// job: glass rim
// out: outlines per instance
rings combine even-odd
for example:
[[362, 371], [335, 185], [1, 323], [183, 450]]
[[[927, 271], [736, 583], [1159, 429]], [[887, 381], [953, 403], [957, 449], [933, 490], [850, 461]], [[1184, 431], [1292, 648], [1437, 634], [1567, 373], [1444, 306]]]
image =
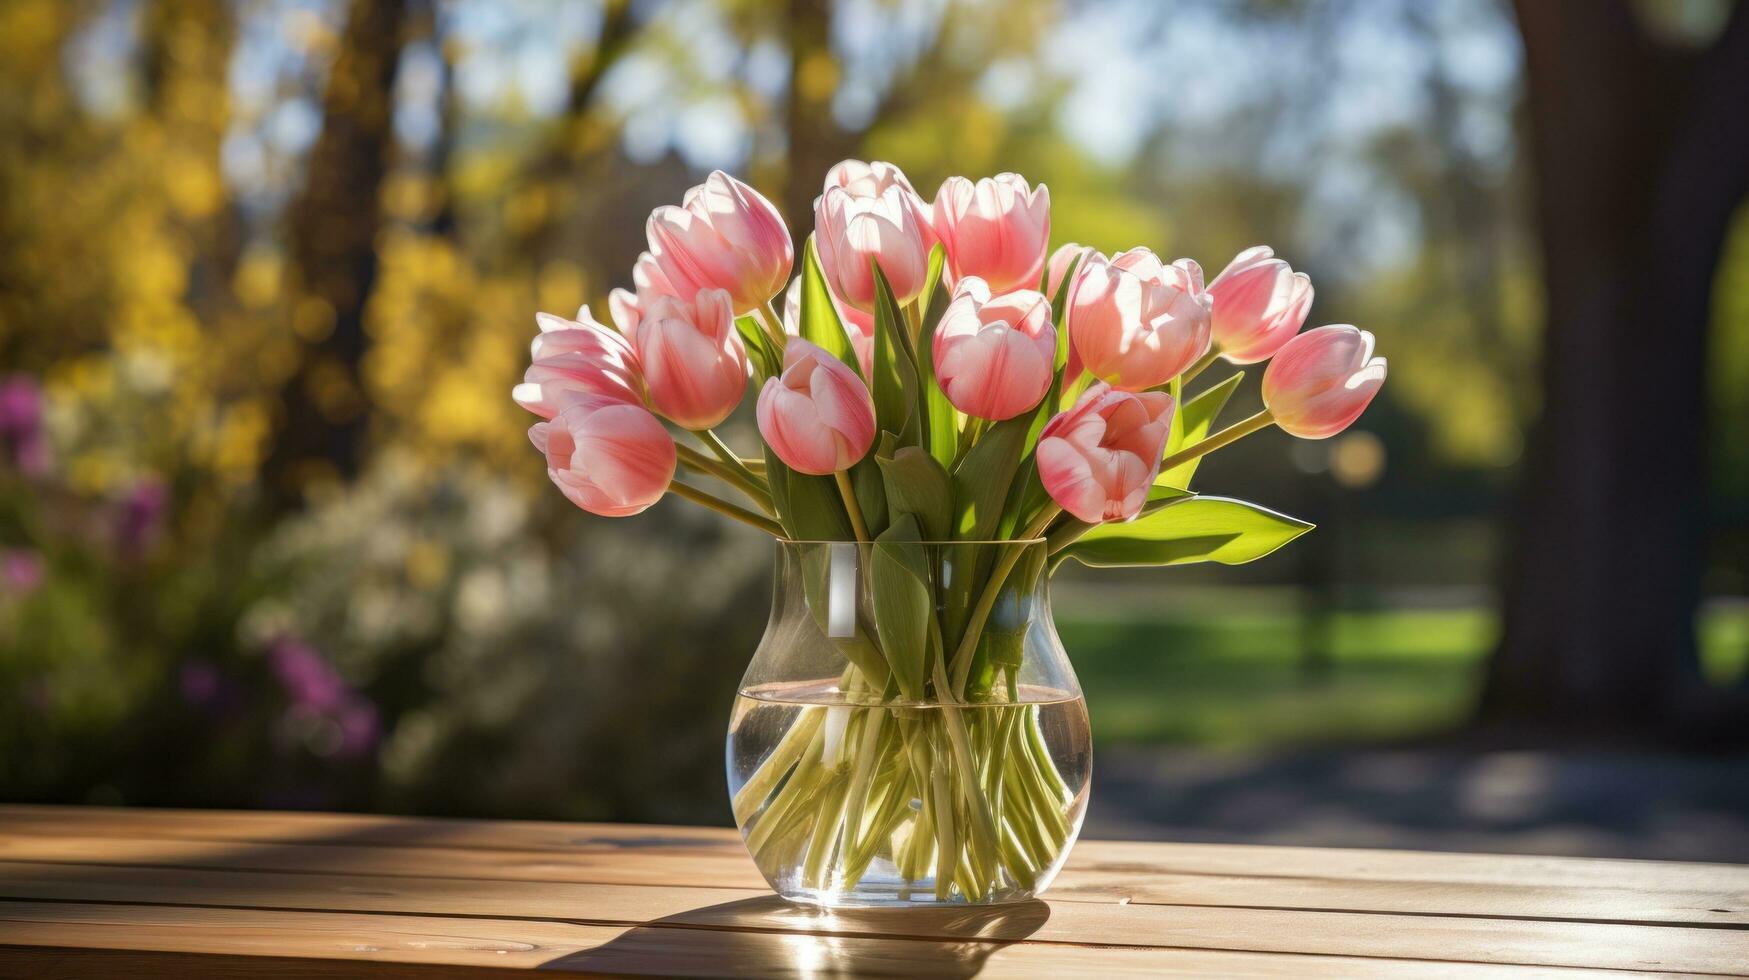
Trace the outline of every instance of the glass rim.
[[861, 541], [854, 539], [791, 539], [783, 537], [773, 537], [774, 543], [780, 546], [791, 545], [871, 545], [944, 546], [980, 546], [1018, 544], [1030, 545], [1048, 543], [1048, 537], [1039, 537], [1012, 539], [972, 539], [946, 540], [926, 539], [910, 541]]

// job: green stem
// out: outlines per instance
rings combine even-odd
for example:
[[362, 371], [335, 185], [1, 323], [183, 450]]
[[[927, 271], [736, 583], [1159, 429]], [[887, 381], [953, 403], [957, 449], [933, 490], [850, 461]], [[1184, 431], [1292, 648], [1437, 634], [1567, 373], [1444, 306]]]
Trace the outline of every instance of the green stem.
[[1160, 471], [1164, 472], [1226, 446], [1248, 435], [1273, 424], [1274, 420], [1267, 408], [1258, 413], [1167, 457], [1161, 464]]
[[676, 444], [677, 456], [682, 464], [720, 480], [731, 486], [755, 504], [769, 516], [776, 516], [768, 491], [761, 484], [752, 482], [727, 466], [688, 447]]
[[1003, 583], [1024, 550], [1024, 542], [1037, 538], [1060, 512], [1058, 504], [1048, 503], [1015, 541], [1020, 546], [1006, 548], [972, 611], [959, 645], [952, 658], [953, 682], [951, 690], [956, 698], [962, 692], [984, 624], [999, 595]]
[[750, 469], [745, 461], [711, 429], [692, 430], [695, 436], [716, 454], [722, 462], [749, 483], [768, 492], [764, 479]]
[[761, 321], [775, 346], [775, 350], [780, 354], [785, 350], [788, 335], [783, 326], [783, 320], [769, 299], [761, 309], [757, 308], [753, 311], [755, 317]]
[[848, 512], [858, 542], [868, 543], [871, 539], [866, 523], [847, 472], [842, 469], [834, 473], [835, 480]]
[[786, 537], [783, 528], [774, 521], [721, 499], [701, 489], [674, 478], [669, 485], [670, 492], [780, 538]]
[[1210, 350], [1202, 357], [1195, 362], [1180, 375], [1180, 384], [1187, 384], [1219, 359], [1220, 353], [1217, 347], [1211, 345]]

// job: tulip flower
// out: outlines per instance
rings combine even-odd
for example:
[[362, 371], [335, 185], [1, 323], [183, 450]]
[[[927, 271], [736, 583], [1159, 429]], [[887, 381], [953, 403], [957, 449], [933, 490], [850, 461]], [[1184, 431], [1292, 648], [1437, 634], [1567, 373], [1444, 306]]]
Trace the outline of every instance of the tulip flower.
[[1056, 340], [1048, 299], [1036, 290], [1019, 290], [993, 297], [986, 283], [976, 276], [961, 279], [933, 337], [934, 370], [948, 401], [965, 414], [989, 420], [1006, 420], [1036, 406], [1049, 388], [1054, 372]]
[[1212, 328], [1213, 343], [1226, 360], [1237, 365], [1256, 363], [1270, 358], [1299, 331], [1309, 312], [1314, 293], [1308, 275], [1294, 272], [1286, 261], [1275, 258], [1268, 246], [1255, 246], [1237, 255], [1207, 288], [1213, 301]]
[[1075, 243], [1068, 243], [1061, 246], [1050, 255], [1046, 268], [1045, 285], [1045, 294], [1050, 297], [1055, 297], [1070, 263], [1083, 255], [1104, 257], [1088, 247]]
[[899, 188], [905, 206], [913, 212], [926, 240], [925, 255], [935, 242], [932, 224], [932, 212], [929, 205], [923, 201], [900, 168], [893, 164], [881, 161], [865, 162], [848, 158], [828, 170], [823, 189], [839, 186], [856, 198], [878, 198], [890, 188]]
[[873, 402], [868, 390], [850, 367], [817, 345], [797, 337], [787, 341], [782, 375], [767, 380], [757, 401], [757, 421], [762, 437], [784, 463], [798, 472], [813, 475], [828, 475], [848, 469], [865, 455], [874, 441], [876, 430]]
[[1374, 335], [1345, 324], [1320, 327], [1295, 336], [1284, 345], [1267, 367], [1260, 388], [1265, 405], [1278, 427], [1300, 438], [1321, 439], [1336, 435], [1355, 421], [1373, 399], [1386, 377], [1386, 358], [1372, 356]]
[[1201, 269], [1187, 259], [1168, 266], [1140, 248], [1108, 261], [1090, 252], [1076, 276], [1068, 302], [1067, 324], [1077, 362], [1093, 375], [1123, 390], [1138, 391], [1167, 383], [1201, 357], [1210, 345], [1210, 302], [1201, 287]]
[[973, 182], [963, 177], [950, 177], [942, 184], [933, 206], [934, 229], [944, 246], [950, 285], [968, 276], [982, 277], [993, 292], [1001, 293], [1023, 288], [1036, 288], [1044, 268], [1049, 235], [1049, 191], [1043, 184], [1033, 190], [1019, 174], [1005, 173]]
[[523, 383], [513, 387], [512, 398], [522, 407], [546, 419], [552, 419], [572, 398], [588, 394], [636, 405], [643, 404], [644, 388], [636, 353], [624, 337], [596, 321], [584, 305], [574, 321], [542, 312], [535, 317], [541, 331], [531, 345], [532, 365], [526, 370]]
[[674, 475], [677, 457], [674, 441], [660, 421], [644, 407], [595, 396], [584, 396], [572, 402], [550, 421], [538, 422], [528, 431], [532, 443], [546, 456], [549, 477], [572, 503], [593, 514], [610, 517], [628, 516], [643, 511], [663, 497]]
[[[833, 304], [848, 337], [864, 377], [871, 376], [874, 324], [872, 315], [843, 304], [833, 296]], [[800, 303], [801, 281], [799, 275], [791, 283], [785, 295], [785, 301], [782, 312], [782, 326], [787, 335], [796, 336], [800, 335]]]
[[932, 238], [911, 202], [916, 196], [895, 183], [874, 196], [860, 196], [841, 186], [828, 186], [816, 203], [816, 244], [823, 273], [834, 295], [848, 306], [872, 314], [876, 296], [870, 261], [878, 263], [900, 305], [907, 304], [920, 294], [926, 281]]
[[632, 337], [652, 405], [658, 413], [685, 428], [699, 430], [717, 425], [735, 409], [744, 394], [751, 368], [743, 342], [734, 325], [734, 315], [729, 294], [722, 289], [700, 289], [690, 304], [669, 296], [654, 296], [640, 314]]
[[[735, 314], [741, 315], [762, 307], [783, 290], [793, 267], [794, 254], [789, 233], [774, 206], [751, 187], [720, 171], [714, 171], [705, 182], [687, 191], [681, 207], [663, 206], [653, 211], [647, 223], [648, 263], [641, 257], [637, 268], [649, 282], [649, 290], [688, 299], [704, 288], [728, 291]], [[641, 296], [645, 293], [645, 283], [639, 282]]]
[[1172, 396], [1164, 392], [1131, 393], [1095, 382], [1071, 409], [1054, 417], [1042, 430], [1036, 454], [1042, 484], [1054, 501], [1076, 519], [1090, 524], [1131, 519], [1140, 512], [1160, 467], [1174, 409]]

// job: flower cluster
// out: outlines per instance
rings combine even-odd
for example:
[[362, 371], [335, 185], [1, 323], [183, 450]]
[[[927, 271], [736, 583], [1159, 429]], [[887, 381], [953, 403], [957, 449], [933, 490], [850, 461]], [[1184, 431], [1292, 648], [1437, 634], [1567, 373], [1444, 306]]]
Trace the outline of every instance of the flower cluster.
[[[573, 320], [540, 313], [532, 363], [512, 397], [542, 419], [529, 431], [556, 485], [581, 508], [609, 517], [640, 513], [671, 491], [790, 538], [879, 534], [867, 518], [891, 519], [890, 507], [855, 498], [882, 481], [852, 480], [849, 473], [915, 445], [954, 478], [968, 465], [1006, 478], [1000, 523], [961, 500], [949, 517], [958, 534], [1010, 531], [1068, 541], [1089, 526], [1132, 520], [1190, 494], [1163, 481], [1203, 454], [1272, 424], [1300, 438], [1324, 439], [1352, 424], [1378, 391], [1387, 371], [1369, 333], [1345, 324], [1302, 331], [1314, 297], [1310, 279], [1261, 245], [1240, 253], [1210, 282], [1193, 259], [1164, 260], [1144, 246], [1111, 255], [1071, 243], [1050, 251], [1050, 192], [1011, 172], [977, 180], [949, 177], [928, 203], [896, 165], [847, 160], [832, 168], [814, 205], [815, 230], [799, 257], [778, 210], [754, 189], [721, 171], [651, 215], [630, 288], [612, 292], [610, 327], [582, 309]], [[1262, 411], [1222, 431], [1209, 430], [1237, 377], [1188, 397], [1185, 386], [1219, 359], [1238, 367], [1266, 362]], [[763, 451], [741, 457], [712, 432], [744, 399], [751, 378], [758, 386], [756, 415]], [[744, 508], [676, 477], [689, 472], [726, 483], [754, 505]], [[821, 498], [800, 481], [830, 477], [836, 514], [818, 513]], [[694, 432], [704, 451], [675, 443], [675, 430]]]

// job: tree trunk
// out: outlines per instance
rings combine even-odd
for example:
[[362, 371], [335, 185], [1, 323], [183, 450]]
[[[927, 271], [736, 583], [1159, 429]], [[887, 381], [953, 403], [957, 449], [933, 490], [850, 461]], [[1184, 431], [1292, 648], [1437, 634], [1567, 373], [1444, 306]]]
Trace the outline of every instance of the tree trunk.
[[1704, 481], [1704, 352], [1712, 286], [1728, 221], [1749, 180], [1749, 4], [1738, 4], [1721, 36], [1705, 51], [1674, 52], [1644, 35], [1626, 0], [1519, 0], [1516, 11], [1525, 46], [1528, 109], [1546, 290], [1542, 417], [1530, 441], [1505, 585], [1502, 640], [1489, 668], [1481, 704], [1483, 722], [1517, 731], [1604, 733], [1626, 739], [1663, 739], [1693, 717], [1700, 682], [1695, 629], [1706, 528]]
[[392, 127], [394, 87], [407, 16], [406, 0], [351, 0], [340, 48], [325, 88], [323, 126], [307, 165], [307, 184], [289, 211], [291, 251], [302, 294], [293, 315], [295, 329], [306, 344], [303, 361], [283, 391], [284, 412], [265, 472], [269, 490], [284, 502], [294, 501], [312, 481], [351, 477], [357, 472], [368, 407], [359, 369], [367, 347], [363, 313], [377, 272], [376, 238], [381, 224], [379, 190], [390, 164], [394, 139]]

